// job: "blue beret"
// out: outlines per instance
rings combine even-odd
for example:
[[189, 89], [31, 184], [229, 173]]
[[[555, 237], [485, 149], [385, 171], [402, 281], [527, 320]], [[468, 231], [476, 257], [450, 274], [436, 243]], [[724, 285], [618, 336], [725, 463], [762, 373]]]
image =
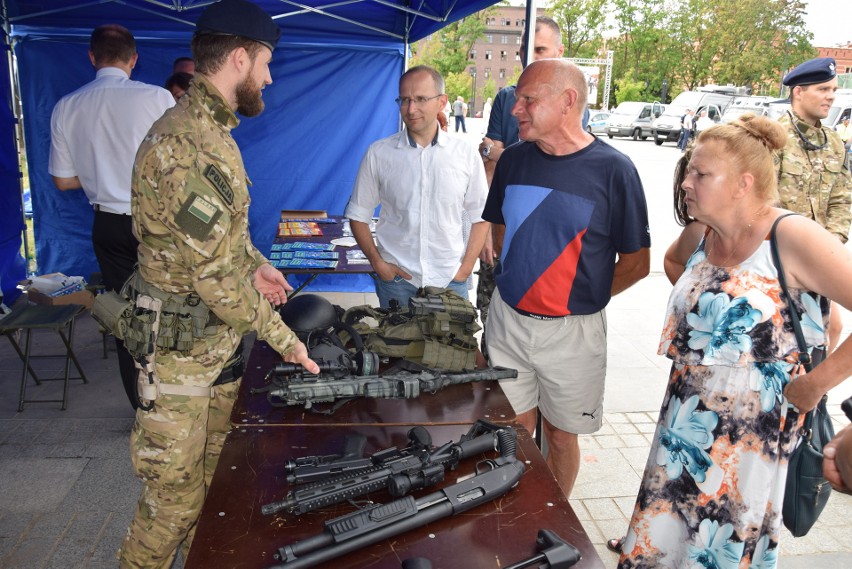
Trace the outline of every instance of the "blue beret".
[[817, 58], [804, 62], [795, 68], [783, 78], [783, 84], [791, 87], [823, 83], [830, 80], [836, 76], [836, 66], [834, 58]]
[[244, 37], [259, 42], [273, 51], [281, 35], [281, 31], [270, 16], [255, 4], [246, 0], [223, 0], [210, 5], [203, 11], [196, 24], [196, 34], [224, 34]]

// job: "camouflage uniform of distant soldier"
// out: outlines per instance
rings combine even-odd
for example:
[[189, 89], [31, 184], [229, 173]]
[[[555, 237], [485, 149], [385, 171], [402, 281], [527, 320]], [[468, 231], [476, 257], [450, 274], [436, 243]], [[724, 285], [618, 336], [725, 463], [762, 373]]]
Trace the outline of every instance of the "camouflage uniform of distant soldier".
[[844, 164], [845, 158], [845, 149], [837, 133], [827, 128], [817, 128], [794, 116], [799, 130], [807, 140], [816, 147], [826, 143], [824, 148], [817, 150], [805, 150], [789, 114], [778, 120], [788, 132], [788, 142], [782, 153], [775, 156], [778, 167], [778, 188], [781, 206], [814, 220], [846, 243], [851, 221], [850, 205], [852, 201], [852, 178]]
[[[170, 568], [179, 544], [185, 555], [225, 438], [239, 382], [211, 387], [243, 334], [252, 330], [288, 360], [312, 366], [305, 349], [270, 304], [270, 295], [286, 296], [286, 281], [252, 245], [248, 228], [249, 184], [239, 150], [230, 132], [238, 123], [231, 102], [237, 89], [235, 76], [255, 90], [258, 101], [263, 84], [271, 82], [267, 64], [280, 32], [269, 16], [245, 0], [224, 0], [207, 8], [198, 23], [199, 30], [193, 40], [193, 54], [198, 40], [220, 48], [224, 62], [218, 67], [197, 59], [199, 69], [187, 94], [154, 124], [137, 152], [132, 183], [132, 212], [134, 232], [140, 241], [138, 274], [148, 286], [181, 296], [193, 294], [212, 311], [204, 337], [195, 337], [189, 352], [157, 348], [154, 363], [163, 390], [150, 411], [139, 410], [131, 437], [132, 465], [144, 485], [135, 516], [119, 553], [121, 567]], [[250, 66], [249, 79], [243, 79], [234, 61]], [[230, 91], [221, 93], [205, 73], [209, 73]], [[252, 51], [231, 41], [243, 42], [265, 52]]]

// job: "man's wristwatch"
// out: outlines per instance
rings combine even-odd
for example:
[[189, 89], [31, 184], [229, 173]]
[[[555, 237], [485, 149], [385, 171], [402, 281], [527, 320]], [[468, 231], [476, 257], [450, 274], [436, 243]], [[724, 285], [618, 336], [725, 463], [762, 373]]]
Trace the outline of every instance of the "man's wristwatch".
[[479, 150], [482, 156], [487, 158], [490, 156], [492, 148], [495, 145], [491, 144], [490, 144], [483, 147]]

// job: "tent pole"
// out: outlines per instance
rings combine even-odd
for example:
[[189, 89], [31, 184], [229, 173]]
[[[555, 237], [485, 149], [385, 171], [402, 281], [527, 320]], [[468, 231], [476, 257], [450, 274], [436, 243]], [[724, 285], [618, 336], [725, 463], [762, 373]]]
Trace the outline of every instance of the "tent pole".
[[2, 16], [3, 34], [3, 48], [6, 52], [6, 61], [9, 77], [11, 110], [17, 126], [14, 139], [18, 168], [18, 195], [21, 211], [21, 238], [25, 257], [27, 274], [31, 270], [29, 254], [29, 238], [27, 229], [23, 195], [24, 185], [23, 174], [21, 167], [20, 157], [25, 156], [25, 148], [23, 147], [24, 135], [20, 93], [20, 85], [14, 59], [13, 44], [11, 33], [11, 25], [8, 15], [8, 9], [6, 0], [0, 0], [0, 16]]
[[522, 64], [525, 68], [529, 63], [533, 61], [535, 34], [535, 23], [537, 15], [537, 0], [526, 0], [526, 17], [524, 37], [526, 39], [524, 53], [522, 56]]

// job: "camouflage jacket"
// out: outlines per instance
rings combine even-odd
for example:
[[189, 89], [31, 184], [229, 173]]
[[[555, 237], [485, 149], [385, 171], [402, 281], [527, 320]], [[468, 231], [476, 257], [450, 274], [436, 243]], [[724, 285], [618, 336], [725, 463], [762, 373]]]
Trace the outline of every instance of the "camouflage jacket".
[[796, 124], [806, 140], [817, 146], [825, 144], [824, 148], [816, 150], [805, 150], [789, 113], [778, 120], [789, 134], [785, 148], [775, 155], [780, 206], [815, 220], [845, 243], [848, 237], [852, 215], [850, 208], [852, 201], [852, 178], [845, 164], [845, 149], [837, 133], [829, 129], [810, 125], [795, 116]]
[[133, 170], [131, 204], [134, 232], [139, 242], [138, 252], [139, 272], [146, 281], [167, 292], [182, 294], [195, 292], [219, 318], [241, 335], [253, 329], [280, 354], [288, 353], [298, 340], [271, 306], [253, 286], [254, 271], [267, 260], [252, 244], [248, 229], [249, 184], [239, 149], [230, 132], [240, 122], [218, 90], [202, 76], [197, 74], [190, 90], [154, 124], [139, 148]]

